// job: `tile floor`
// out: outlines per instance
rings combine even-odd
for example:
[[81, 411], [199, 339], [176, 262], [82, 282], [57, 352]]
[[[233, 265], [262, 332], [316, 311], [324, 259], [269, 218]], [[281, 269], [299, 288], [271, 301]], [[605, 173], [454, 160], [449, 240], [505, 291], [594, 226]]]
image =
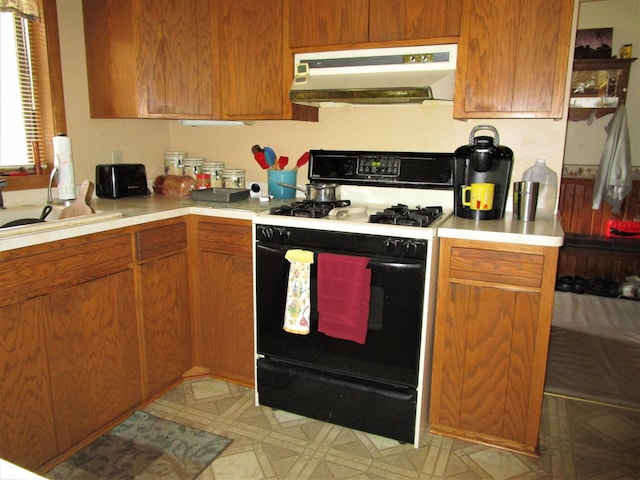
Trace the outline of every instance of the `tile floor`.
[[333, 425], [273, 409], [254, 406], [254, 390], [209, 378], [194, 378], [186, 381], [145, 408], [152, 414], [231, 438], [235, 441], [197, 480], [310, 479], [322, 480], [373, 479], [479, 479], [496, 480], [519, 479], [640, 479], [640, 412], [545, 395], [540, 438], [540, 458], [536, 459], [502, 450], [428, 434], [418, 449], [381, 437]]

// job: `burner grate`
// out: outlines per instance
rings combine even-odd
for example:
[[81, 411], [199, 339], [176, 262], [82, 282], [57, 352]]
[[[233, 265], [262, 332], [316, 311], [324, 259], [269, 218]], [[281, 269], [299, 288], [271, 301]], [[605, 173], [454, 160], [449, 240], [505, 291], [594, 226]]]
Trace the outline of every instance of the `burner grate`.
[[310, 218], [321, 218], [327, 216], [332, 209], [342, 207], [348, 206], [352, 203], [348, 200], [339, 200], [327, 202], [305, 200], [303, 201], [297, 201], [287, 205], [282, 205], [277, 207], [273, 207], [269, 210], [271, 215], [277, 215], [292, 216]]
[[391, 224], [396, 225], [426, 227], [442, 215], [443, 210], [441, 206], [417, 207], [414, 210], [403, 204], [398, 204], [394, 206], [386, 208], [381, 212], [369, 216], [369, 223]]

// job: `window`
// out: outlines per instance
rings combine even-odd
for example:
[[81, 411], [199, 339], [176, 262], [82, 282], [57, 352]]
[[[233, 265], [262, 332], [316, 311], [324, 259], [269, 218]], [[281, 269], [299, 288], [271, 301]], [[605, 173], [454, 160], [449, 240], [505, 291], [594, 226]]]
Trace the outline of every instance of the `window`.
[[37, 87], [38, 77], [32, 57], [30, 30], [30, 21], [8, 12], [2, 12], [0, 18], [0, 165], [6, 167], [18, 167], [27, 165], [33, 168], [35, 149], [38, 149], [39, 159], [39, 145], [43, 142], [42, 134], [39, 97]]
[[[45, 168], [42, 175], [31, 175], [8, 178], [8, 186], [2, 190], [17, 190], [46, 187], [48, 183], [48, 177], [53, 164], [53, 150], [52, 139], [58, 132], [66, 132], [66, 125], [58, 33], [56, 0], [40, 0], [40, 21], [28, 21], [30, 29], [31, 59], [34, 71], [37, 72], [38, 81], [34, 85], [39, 101], [39, 112], [41, 116], [42, 140], [39, 146], [41, 161]], [[26, 151], [30, 150], [29, 144]]]

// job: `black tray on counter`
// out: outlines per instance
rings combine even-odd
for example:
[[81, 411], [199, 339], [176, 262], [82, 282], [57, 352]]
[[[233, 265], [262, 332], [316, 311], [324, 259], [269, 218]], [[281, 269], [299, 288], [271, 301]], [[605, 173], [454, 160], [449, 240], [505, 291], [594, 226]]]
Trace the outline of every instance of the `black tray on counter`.
[[207, 188], [209, 189], [195, 190], [191, 191], [191, 199], [195, 201], [220, 202], [228, 203], [243, 200], [248, 198], [250, 194], [250, 189], [211, 188]]

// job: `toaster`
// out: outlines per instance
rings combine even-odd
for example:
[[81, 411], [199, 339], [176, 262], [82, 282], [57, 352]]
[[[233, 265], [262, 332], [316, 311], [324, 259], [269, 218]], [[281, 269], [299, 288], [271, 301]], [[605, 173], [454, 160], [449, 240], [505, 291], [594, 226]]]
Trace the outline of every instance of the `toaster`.
[[96, 195], [100, 198], [111, 199], [135, 196], [141, 196], [150, 194], [147, 184], [146, 171], [144, 164], [104, 164], [96, 166]]

